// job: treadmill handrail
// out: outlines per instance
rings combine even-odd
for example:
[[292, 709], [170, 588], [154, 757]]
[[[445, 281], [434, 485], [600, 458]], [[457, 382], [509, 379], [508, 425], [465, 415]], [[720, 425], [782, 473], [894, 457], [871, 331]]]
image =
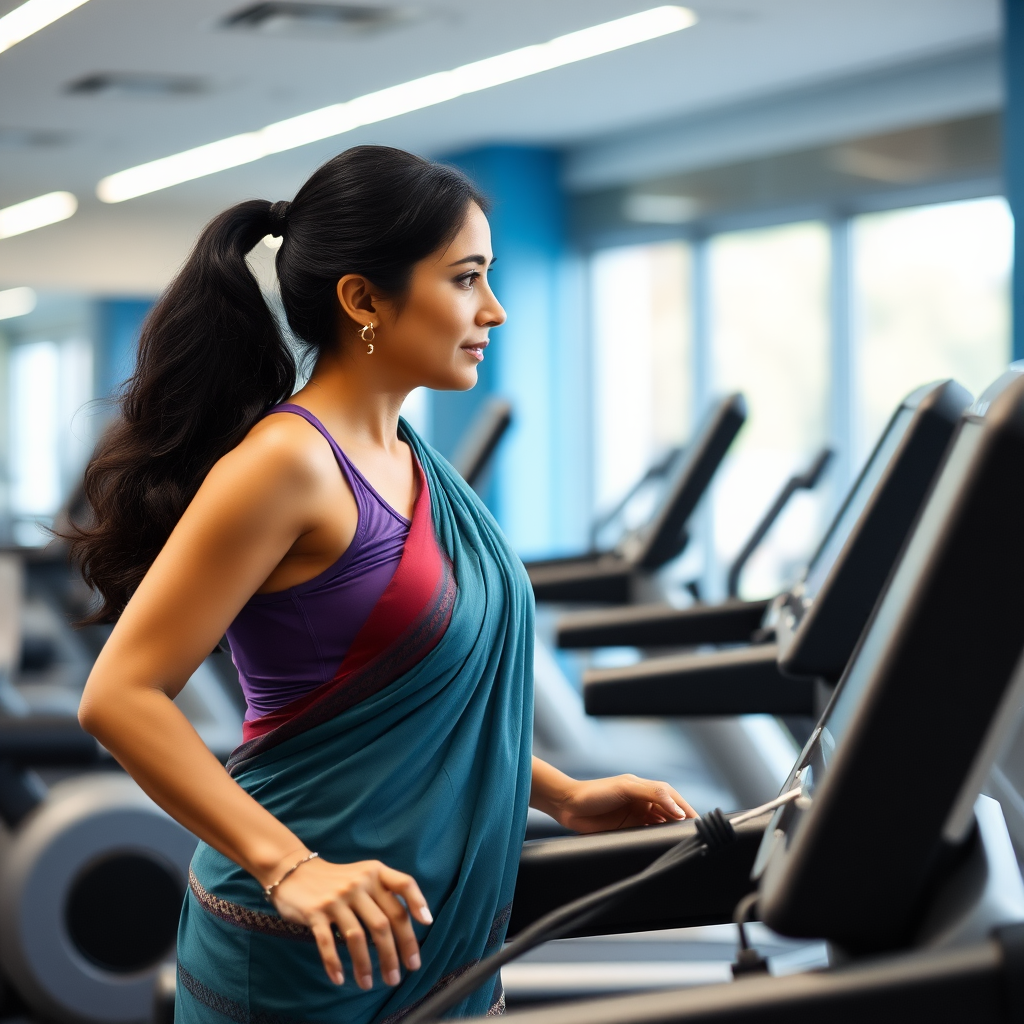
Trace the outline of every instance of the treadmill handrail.
[[677, 460], [681, 458], [686, 448], [682, 446], [668, 448], [659, 460], [651, 464], [646, 471], [614, 506], [604, 513], [596, 517], [591, 525], [590, 536], [591, 550], [597, 550], [597, 541], [601, 532], [620, 515], [629, 503], [644, 486], [654, 480], [661, 479], [667, 475]]
[[680, 609], [667, 604], [647, 604], [568, 613], [560, 617], [556, 624], [556, 645], [563, 649], [589, 648], [611, 646], [649, 647], [662, 646], [684, 647], [708, 644], [747, 642], [759, 627], [770, 602], [766, 600], [749, 601], [729, 600], [720, 604], [697, 604]]
[[814, 489], [834, 455], [833, 450], [827, 446], [820, 450], [813, 461], [807, 469], [790, 477], [766, 513], [758, 523], [729, 569], [727, 580], [727, 593], [730, 598], [736, 598], [739, 593], [739, 581], [746, 564], [797, 491]]
[[691, 653], [650, 658], [635, 665], [620, 668], [592, 669], [584, 673], [583, 686], [584, 707], [588, 714], [599, 716], [657, 716], [716, 717], [753, 713], [785, 715], [810, 715], [814, 713], [815, 695], [813, 681], [788, 679], [780, 673], [777, 663], [778, 649], [773, 643], [698, 653]]
[[485, 401], [467, 428], [457, 451], [451, 461], [456, 470], [470, 486], [474, 487], [489, 464], [499, 444], [512, 423], [512, 404], [505, 399], [498, 397], [491, 397]]
[[[509, 939], [552, 910], [572, 900], [642, 870], [688, 834], [696, 834], [693, 818], [681, 822], [589, 834], [526, 841], [523, 845], [508, 932]], [[757, 846], [771, 815], [767, 812], [736, 827], [738, 842], [729, 849], [679, 866], [678, 874], [654, 881], [650, 888], [650, 904], [640, 889], [632, 900], [607, 908], [589, 921], [567, 932], [566, 936], [620, 933], [640, 930], [725, 923], [730, 920], [736, 902], [755, 887], [749, 876]], [[652, 919], [651, 904], [656, 900], [657, 911]]]

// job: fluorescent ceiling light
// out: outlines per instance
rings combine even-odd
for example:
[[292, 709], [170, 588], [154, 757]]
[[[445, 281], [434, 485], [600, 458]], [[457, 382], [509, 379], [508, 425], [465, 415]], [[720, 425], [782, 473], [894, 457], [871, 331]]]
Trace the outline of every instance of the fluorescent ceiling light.
[[268, 125], [259, 130], [236, 135], [121, 171], [100, 180], [96, 195], [106, 203], [120, 202], [323, 139], [462, 96], [683, 30], [697, 23], [697, 14], [684, 6], [662, 6], [446, 71], [426, 76]]
[[0, 320], [8, 319], [28, 314], [36, 307], [37, 297], [35, 291], [28, 287], [17, 287], [5, 290], [0, 290]]
[[88, 0], [28, 0], [0, 19], [0, 52], [5, 51], [84, 4]]
[[4, 239], [55, 223], [69, 218], [76, 212], [78, 204], [76, 197], [69, 192], [59, 191], [46, 194], [5, 208], [0, 209], [0, 239]]

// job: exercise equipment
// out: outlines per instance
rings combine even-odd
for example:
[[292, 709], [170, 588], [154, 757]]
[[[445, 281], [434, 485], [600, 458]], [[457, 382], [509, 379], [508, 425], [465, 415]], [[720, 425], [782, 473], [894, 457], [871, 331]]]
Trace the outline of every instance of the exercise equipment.
[[685, 446], [670, 446], [660, 457], [650, 464], [644, 473], [615, 504], [593, 519], [590, 530], [590, 551], [597, 551], [601, 547], [600, 540], [604, 532], [623, 517], [635, 499], [650, 488], [662, 485], [666, 477], [681, 458], [685, 450]]
[[452, 459], [453, 466], [470, 486], [476, 489], [490, 466], [498, 447], [512, 424], [512, 404], [501, 397], [492, 396], [485, 401], [467, 428]]
[[[104, 755], [95, 740], [83, 732], [73, 718], [57, 717], [0, 718], [0, 964], [3, 974], [35, 1015], [60, 1024], [133, 1024], [150, 1019], [155, 984], [162, 963], [173, 956], [177, 925], [196, 839], [160, 809]], [[81, 771], [47, 788], [34, 769]]]
[[[687, 645], [716, 642], [735, 644], [722, 649], [651, 657], [629, 667], [588, 670], [584, 675], [584, 697], [587, 713], [601, 715], [729, 715], [755, 713], [817, 717], [845, 666], [939, 468], [970, 394], [952, 380], [918, 388], [900, 404], [797, 585], [770, 603], [732, 601], [714, 608], [656, 608], [583, 613], [563, 618], [557, 633], [560, 646], [578, 646], [584, 642]], [[740, 637], [759, 610], [761, 614], [757, 629]]]
[[795, 494], [802, 490], [813, 490], [818, 484], [834, 454], [831, 448], [825, 447], [819, 451], [809, 466], [804, 472], [793, 475], [786, 483], [763, 517], [756, 525], [750, 536], [731, 565], [727, 575], [727, 594], [730, 599], [738, 599], [740, 578], [747, 563]]
[[667, 474], [662, 496], [648, 523], [624, 536], [613, 550], [587, 553], [579, 556], [528, 562], [526, 567], [537, 601], [623, 604], [640, 599], [653, 591], [653, 575], [683, 551], [688, 541], [687, 525], [737, 434], [746, 420], [746, 404], [741, 394], [732, 394], [722, 399], [711, 409], [691, 443], [677, 459]]
[[739, 922], [754, 905], [761, 919], [782, 934], [829, 940], [837, 966], [810, 976], [746, 978], [738, 983], [554, 1007], [510, 1015], [529, 1024], [639, 1024], [650, 1021], [779, 1021], [817, 1017], [831, 1021], [961, 1019], [981, 1022], [1019, 1020], [1024, 1008], [1024, 887], [998, 804], [978, 793], [1019, 720], [1024, 699], [1024, 478], [1024, 365], [992, 385], [965, 418], [923, 512], [831, 702], [783, 788], [782, 800], [765, 829], [753, 871], [758, 896], [736, 908]]

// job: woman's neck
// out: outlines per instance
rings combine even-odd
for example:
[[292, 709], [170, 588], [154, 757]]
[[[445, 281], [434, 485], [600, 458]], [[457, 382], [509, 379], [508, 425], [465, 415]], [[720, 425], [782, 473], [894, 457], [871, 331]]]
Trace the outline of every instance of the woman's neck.
[[397, 429], [400, 410], [408, 392], [388, 385], [379, 371], [385, 367], [363, 366], [351, 359], [321, 357], [306, 385], [292, 399], [313, 412], [338, 439], [364, 447], [374, 447], [392, 451], [399, 443]]

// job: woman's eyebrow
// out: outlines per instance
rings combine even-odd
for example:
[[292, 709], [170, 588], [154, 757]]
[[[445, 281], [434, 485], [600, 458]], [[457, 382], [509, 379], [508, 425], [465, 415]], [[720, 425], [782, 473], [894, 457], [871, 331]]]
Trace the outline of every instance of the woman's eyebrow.
[[[451, 267], [466, 263], [473, 263], [482, 266], [488, 265], [488, 262], [484, 256], [479, 254], [473, 254], [447, 265]], [[490, 261], [490, 265], [494, 263], [497, 257], [493, 257]]]

